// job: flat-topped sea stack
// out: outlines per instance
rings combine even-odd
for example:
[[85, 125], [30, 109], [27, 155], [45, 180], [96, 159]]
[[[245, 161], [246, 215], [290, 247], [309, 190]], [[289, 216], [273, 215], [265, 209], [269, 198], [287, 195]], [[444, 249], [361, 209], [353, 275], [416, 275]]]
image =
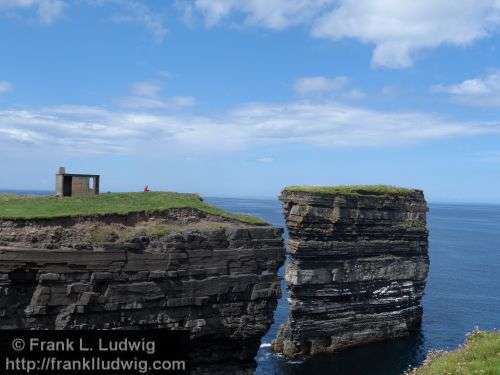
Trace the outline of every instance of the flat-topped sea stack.
[[273, 314], [281, 291], [277, 270], [285, 260], [281, 229], [271, 226], [255, 217], [231, 214], [204, 203], [196, 194], [148, 193], [104, 194], [92, 197], [73, 198], [0, 196], [0, 329], [157, 329], [187, 330], [190, 334], [193, 374], [253, 374], [254, 361], [261, 339], [273, 321]]
[[369, 186], [357, 186], [318, 187], [294, 186], [285, 188], [280, 196], [289, 233], [288, 251], [289, 257], [286, 273], [286, 279], [289, 290], [289, 319], [282, 327], [273, 345], [274, 350], [290, 358], [333, 352], [343, 348], [404, 336], [420, 327], [422, 312], [421, 300], [423, 295], [429, 265], [426, 220], [427, 205], [422, 191], [381, 185]]

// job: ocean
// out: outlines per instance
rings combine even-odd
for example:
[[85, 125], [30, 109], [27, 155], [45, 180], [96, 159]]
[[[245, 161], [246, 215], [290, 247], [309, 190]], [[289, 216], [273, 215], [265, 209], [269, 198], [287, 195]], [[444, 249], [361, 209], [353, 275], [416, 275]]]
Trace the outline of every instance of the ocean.
[[[400, 375], [410, 367], [419, 365], [430, 350], [455, 348], [463, 343], [466, 334], [476, 328], [485, 329], [500, 328], [500, 205], [452, 204], [430, 203], [428, 214], [430, 269], [423, 305], [424, 313], [421, 331], [413, 336], [388, 342], [377, 343], [343, 351], [335, 355], [302, 361], [287, 361], [271, 352], [270, 345], [279, 327], [287, 318], [287, 301], [286, 284], [282, 282], [283, 294], [275, 314], [275, 322], [263, 340], [256, 359], [258, 364], [256, 374], [298, 375], [323, 374], [348, 375]], [[209, 202], [230, 211], [250, 213], [259, 216], [276, 225], [285, 227], [279, 200], [269, 200], [218, 198], [206, 198]]]
[[[270, 344], [287, 316], [287, 301], [286, 284], [282, 281], [283, 295], [279, 302], [274, 318], [275, 322], [262, 340], [261, 347], [257, 355], [257, 375], [297, 375], [324, 374], [347, 375], [401, 375], [408, 367], [420, 365], [429, 350], [457, 348], [463, 342], [466, 334], [476, 328], [491, 329], [500, 328], [500, 205], [472, 204], [450, 204], [430, 203], [428, 214], [430, 269], [424, 301], [424, 316], [421, 330], [413, 336], [388, 342], [377, 343], [342, 351], [332, 356], [320, 357], [304, 361], [289, 361], [270, 352]], [[260, 216], [272, 224], [285, 227], [279, 200], [224, 198], [206, 197], [206, 201], [229, 211], [249, 213]], [[284, 266], [279, 272], [282, 277], [284, 272]], [[44, 193], [28, 191], [22, 193]]]

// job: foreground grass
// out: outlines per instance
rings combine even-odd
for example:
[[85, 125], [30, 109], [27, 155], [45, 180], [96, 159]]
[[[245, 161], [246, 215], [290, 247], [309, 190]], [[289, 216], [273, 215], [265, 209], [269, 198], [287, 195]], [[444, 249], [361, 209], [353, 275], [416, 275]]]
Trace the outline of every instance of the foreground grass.
[[147, 193], [109, 193], [88, 197], [70, 197], [36, 196], [0, 195], [0, 219], [38, 219], [117, 214], [126, 214], [136, 212], [153, 212], [177, 208], [192, 208], [210, 214], [251, 224], [264, 224], [265, 222], [259, 218], [250, 215], [230, 213], [202, 201], [198, 195], [194, 194], [166, 192], [149, 192]]
[[491, 375], [500, 375], [500, 332], [496, 331], [477, 331], [470, 334], [464, 345], [455, 351], [449, 352], [439, 352], [431, 355], [426, 361], [423, 366], [408, 373], [410, 375], [470, 375], [474, 374]]
[[305, 192], [316, 193], [333, 194], [335, 193], [353, 195], [407, 195], [415, 193], [415, 189], [386, 185], [349, 185], [327, 186], [299, 185], [292, 185], [284, 188], [284, 192]]

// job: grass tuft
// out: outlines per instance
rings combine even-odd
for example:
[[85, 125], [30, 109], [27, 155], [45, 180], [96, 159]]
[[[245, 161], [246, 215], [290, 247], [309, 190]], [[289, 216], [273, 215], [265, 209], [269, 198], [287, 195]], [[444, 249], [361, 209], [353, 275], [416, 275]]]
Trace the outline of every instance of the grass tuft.
[[108, 193], [95, 196], [83, 197], [28, 196], [21, 196], [9, 194], [0, 195], [0, 219], [45, 219], [71, 217], [98, 216], [112, 214], [126, 214], [140, 212], [156, 212], [179, 208], [191, 208], [209, 214], [250, 224], [259, 225], [267, 224], [261, 219], [251, 215], [227, 212], [217, 207], [207, 204], [196, 194], [168, 192], [152, 192], [144, 193]]
[[418, 190], [414, 189], [387, 185], [348, 185], [326, 186], [304, 185], [292, 185], [284, 188], [282, 192], [304, 192], [308, 193], [331, 194], [361, 195], [409, 195], [413, 194]]
[[464, 345], [456, 350], [449, 352], [442, 351], [431, 354], [421, 367], [407, 372], [408, 375], [445, 375], [449, 374], [458, 375], [470, 375], [474, 374], [491, 375], [496, 375], [500, 374], [500, 331], [475, 331], [469, 335]]

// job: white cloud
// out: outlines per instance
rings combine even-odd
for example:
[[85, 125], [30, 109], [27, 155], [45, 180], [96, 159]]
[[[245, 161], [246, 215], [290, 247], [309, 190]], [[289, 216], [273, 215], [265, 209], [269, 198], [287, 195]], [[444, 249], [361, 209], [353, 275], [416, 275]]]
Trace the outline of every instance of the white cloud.
[[194, 5], [205, 17], [207, 26], [213, 26], [232, 13], [239, 13], [245, 16], [245, 23], [253, 25], [261, 25], [268, 28], [278, 30], [305, 22], [309, 20], [326, 6], [334, 1], [330, 0], [195, 0]]
[[342, 97], [343, 99], [354, 100], [360, 100], [366, 98], [367, 94], [363, 91], [358, 89], [351, 89], [343, 94]]
[[353, 88], [348, 88], [349, 80], [347, 77], [342, 76], [331, 78], [320, 76], [315, 76], [311, 77], [302, 77], [296, 80], [294, 84], [294, 88], [295, 92], [302, 96], [308, 96], [312, 95], [316, 96], [325, 94], [334, 93], [336, 98], [341, 99], [346, 101], [363, 99], [367, 96], [365, 92], [361, 90]]
[[444, 45], [467, 46], [494, 33], [500, 25], [500, 1], [494, 0], [334, 0], [195, 0], [194, 5], [205, 17], [207, 24], [211, 26], [232, 15], [243, 15], [247, 25], [255, 25], [272, 29], [283, 29], [287, 27], [303, 24], [311, 27], [312, 36], [336, 40], [351, 38], [374, 46], [372, 64], [377, 67], [402, 68], [411, 66], [419, 52]]
[[133, 95], [154, 97], [154, 96], [158, 95], [162, 88], [158, 83], [157, 83], [146, 81], [142, 82], [138, 82], [132, 85], [132, 91]]
[[[200, 13], [204, 16], [207, 26], [213, 26], [233, 16], [232, 24], [243, 24], [278, 30], [299, 25], [306, 25], [313, 36], [335, 40], [347, 38], [354, 39], [374, 46], [372, 62], [375, 67], [402, 68], [411, 66], [419, 52], [445, 45], [467, 46], [498, 31], [500, 24], [500, 0], [494, 0], [345, 0], [193, 0], [189, 2], [177, 0], [174, 4], [184, 12], [184, 18], [192, 22], [193, 14]], [[166, 13], [150, 8], [147, 3], [137, 0], [82, 0], [89, 4], [112, 5], [117, 9], [112, 19], [117, 22], [130, 22], [142, 25], [150, 31], [158, 42], [162, 42], [167, 34]], [[0, 11], [25, 10], [35, 10], [42, 23], [49, 24], [61, 17], [66, 7], [75, 3], [67, 0], [0, 0]]]
[[184, 0], [175, 0], [174, 7], [180, 12], [182, 21], [189, 27], [193, 27], [195, 22], [194, 9], [194, 4]]
[[0, 81], [0, 94], [8, 93], [9, 92], [13, 90], [13, 86], [11, 83], [4, 81]]
[[463, 82], [457, 84], [447, 85], [435, 85], [430, 89], [434, 92], [450, 94], [455, 100], [465, 104], [477, 106], [490, 106], [495, 107], [500, 106], [500, 71], [496, 71], [482, 77], [464, 80]]
[[112, 3], [119, 7], [119, 12], [112, 18], [116, 22], [128, 22], [142, 25], [148, 29], [153, 35], [157, 42], [163, 42], [168, 32], [164, 16], [154, 11], [142, 2], [130, 0], [106, 0], [105, 3]]
[[166, 16], [160, 12], [152, 9], [144, 2], [137, 0], [35, 0], [0, 0], [0, 12], [9, 12], [15, 14], [22, 12], [34, 11], [42, 24], [51, 24], [62, 16], [67, 7], [83, 3], [88, 5], [101, 6], [112, 6], [114, 15], [110, 18], [115, 22], [122, 23], [133, 23], [141, 25], [150, 31], [154, 37], [156, 41], [161, 42], [165, 39], [168, 31], [166, 24]]
[[489, 35], [493, 30], [497, 28], [500, 21], [500, 2], [496, 0], [421, 0], [417, 1], [409, 0], [339, 0], [339, 6], [327, 14], [318, 19], [313, 29], [313, 35], [337, 40], [343, 38], [355, 38], [363, 42], [374, 44], [373, 65], [392, 68], [404, 68], [412, 65], [415, 54], [424, 49], [437, 47], [444, 44], [464, 46]]
[[227, 112], [208, 116], [120, 111], [96, 107], [65, 106], [25, 110], [0, 110], [0, 144], [10, 144], [13, 148], [17, 144], [31, 144], [31, 149], [67, 151], [85, 153], [111, 153], [164, 152], [177, 149], [181, 152], [225, 152], [254, 147], [289, 144], [302, 144], [332, 147], [391, 146], [433, 140], [483, 135], [500, 135], [500, 124], [455, 121], [430, 114], [406, 112], [383, 112], [332, 102], [293, 101], [288, 103], [274, 104], [257, 103], [244, 105]]
[[297, 79], [294, 85], [294, 90], [298, 93], [302, 95], [313, 93], [321, 93], [334, 91], [343, 88], [348, 82], [348, 78], [343, 76], [334, 78], [329, 78], [321, 76], [315, 76], [313, 77], [304, 77]]
[[185, 107], [189, 107], [195, 105], [196, 99], [190, 96], [184, 96], [162, 97], [160, 94], [163, 86], [159, 83], [148, 81], [134, 83], [131, 87], [131, 95], [118, 100], [118, 102], [121, 106], [132, 109], [155, 110], [175, 109]]
[[66, 6], [66, 2], [62, 0], [0, 0], [0, 11], [24, 10], [28, 10], [32, 9], [36, 10], [38, 17], [43, 24], [50, 24], [63, 15]]
[[261, 158], [257, 158], [256, 161], [260, 163], [265, 163], [265, 164], [274, 162], [274, 158], [270, 157], [259, 157]]
[[157, 109], [175, 109], [185, 107], [189, 107], [194, 106], [196, 102], [195, 98], [188, 96], [177, 96], [165, 98], [153, 97], [130, 96], [119, 100], [118, 102], [124, 107], [135, 109], [148, 109], [152, 110]]
[[108, 6], [112, 11], [111, 21], [118, 23], [133, 23], [145, 27], [153, 36], [156, 41], [160, 43], [163, 42], [168, 32], [166, 21], [166, 16], [163, 11], [148, 6], [148, 2], [139, 0], [80, 0], [90, 5], [103, 7]]
[[46, 139], [43, 134], [38, 133], [33, 131], [5, 127], [7, 128], [0, 128], [0, 138], [3, 136], [11, 140], [21, 143], [31, 144], [43, 142]]
[[50, 24], [60, 17], [61, 17], [64, 11], [66, 4], [61, 0], [40, 0], [38, 6], [38, 14], [40, 19], [42, 23], [46, 24]]
[[206, 22], [208, 26], [212, 26], [219, 22], [222, 18], [226, 16], [232, 11], [236, 8], [237, 1], [233, 0], [195, 0], [195, 6], [203, 13], [206, 18]]

